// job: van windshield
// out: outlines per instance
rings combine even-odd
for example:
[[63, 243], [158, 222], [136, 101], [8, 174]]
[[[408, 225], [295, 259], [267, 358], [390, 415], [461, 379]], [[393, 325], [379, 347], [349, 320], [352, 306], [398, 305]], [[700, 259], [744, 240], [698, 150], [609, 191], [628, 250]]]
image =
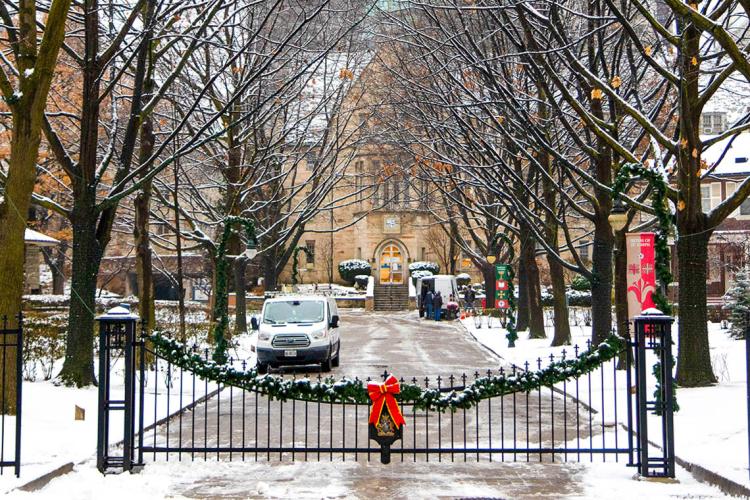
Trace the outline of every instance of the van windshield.
[[273, 302], [266, 305], [263, 317], [263, 322], [269, 324], [292, 323], [313, 323], [323, 321], [324, 315], [323, 303], [316, 301], [291, 301]]

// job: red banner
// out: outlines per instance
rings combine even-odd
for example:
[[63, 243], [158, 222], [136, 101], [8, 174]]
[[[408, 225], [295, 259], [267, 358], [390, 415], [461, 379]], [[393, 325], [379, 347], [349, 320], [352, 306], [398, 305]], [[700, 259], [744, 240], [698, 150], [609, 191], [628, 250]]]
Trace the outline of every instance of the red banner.
[[655, 259], [655, 233], [628, 233], [626, 237], [627, 255], [627, 286], [628, 314], [631, 319], [640, 314], [643, 310], [656, 307], [653, 301], [653, 294], [656, 290]]
[[401, 427], [405, 422], [397, 402], [396, 401], [394, 395], [400, 393], [400, 386], [397, 379], [391, 374], [383, 384], [369, 383], [367, 387], [369, 396], [373, 403], [369, 418], [369, 423], [374, 424], [378, 423], [384, 407], [386, 407], [394, 422], [397, 427]]

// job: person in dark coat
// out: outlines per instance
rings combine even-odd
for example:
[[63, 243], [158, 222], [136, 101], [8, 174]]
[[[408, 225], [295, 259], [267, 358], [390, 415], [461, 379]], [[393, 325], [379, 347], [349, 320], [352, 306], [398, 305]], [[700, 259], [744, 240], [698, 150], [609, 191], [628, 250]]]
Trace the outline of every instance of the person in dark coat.
[[426, 312], [426, 306], [425, 304], [426, 296], [429, 290], [429, 288], [426, 283], [423, 283], [421, 289], [420, 293], [419, 312], [420, 318], [424, 317]]
[[464, 292], [464, 296], [465, 308], [468, 310], [473, 310], [474, 308], [475, 293], [473, 288], [467, 286]]
[[434, 313], [434, 317], [435, 321], [440, 321], [441, 310], [443, 301], [440, 291], [437, 291], [434, 295], [432, 303], [433, 303]]
[[434, 296], [432, 291], [428, 289], [427, 293], [426, 293], [424, 302], [426, 307], [426, 319], [432, 319], [433, 315], [433, 306]]

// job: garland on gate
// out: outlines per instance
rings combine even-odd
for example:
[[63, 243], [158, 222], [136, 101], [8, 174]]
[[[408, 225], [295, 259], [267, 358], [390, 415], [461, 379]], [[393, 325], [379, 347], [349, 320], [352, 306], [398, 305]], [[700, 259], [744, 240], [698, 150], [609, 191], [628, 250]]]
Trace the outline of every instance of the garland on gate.
[[658, 222], [655, 241], [655, 271], [660, 285], [652, 296], [655, 304], [662, 312], [668, 315], [672, 315], [672, 307], [664, 292], [672, 281], [673, 277], [670, 268], [670, 253], [668, 245], [668, 238], [672, 225], [672, 216], [667, 207], [667, 182], [659, 172], [648, 168], [639, 163], [625, 163], [620, 168], [612, 185], [612, 197], [614, 201], [624, 193], [627, 183], [634, 178], [638, 177], [647, 180], [652, 189], [651, 200], [651, 205], [654, 211]]
[[299, 246], [294, 249], [293, 254], [292, 261], [293, 261], [291, 281], [292, 281], [292, 285], [296, 285], [298, 282], [298, 264], [297, 259], [300, 251], [304, 252], [309, 259], [313, 257], [312, 253], [308, 247]]
[[[612, 186], [612, 196], [615, 201], [624, 191], [629, 180], [638, 177], [647, 180], [652, 188], [651, 203], [658, 222], [655, 240], [655, 271], [660, 285], [652, 296], [657, 308], [667, 315], [671, 315], [673, 311], [670, 303], [664, 292], [672, 281], [673, 277], [670, 268], [670, 253], [668, 245], [668, 238], [672, 225], [672, 216], [667, 207], [667, 183], [663, 176], [657, 171], [650, 169], [639, 163], [625, 163], [620, 167]], [[652, 369], [657, 381], [654, 396], [657, 403], [661, 402], [661, 363], [657, 360]], [[679, 410], [676, 397], [676, 382], [673, 386], [673, 408], [675, 412]], [[656, 414], [660, 414], [658, 404]], [[671, 362], [674, 364], [674, 357]]]
[[216, 282], [215, 301], [213, 313], [216, 323], [212, 329], [212, 337], [215, 343], [213, 358], [216, 363], [223, 364], [227, 362], [227, 344], [225, 335], [229, 324], [228, 297], [228, 287], [227, 283], [228, 263], [226, 257], [227, 248], [233, 225], [240, 225], [245, 228], [249, 244], [257, 244], [254, 225], [249, 219], [236, 216], [229, 216], [224, 219], [224, 228], [216, 254]]
[[[368, 404], [370, 400], [365, 381], [345, 377], [337, 381], [331, 377], [316, 382], [308, 378], [288, 379], [266, 374], [260, 376], [255, 368], [244, 371], [205, 358], [186, 345], [160, 332], [156, 332], [149, 337], [157, 356], [183, 369], [191, 371], [201, 378], [243, 389], [262, 392], [272, 399], [284, 401], [291, 399], [332, 403], [351, 403]], [[528, 392], [586, 374], [619, 355], [625, 345], [623, 340], [616, 336], [612, 336], [597, 346], [592, 346], [575, 358], [556, 361], [545, 368], [537, 371], [525, 371], [510, 375], [481, 377], [462, 389], [447, 391], [434, 388], [426, 389], [414, 384], [401, 384], [401, 392], [396, 396], [401, 404], [413, 404], [416, 409], [441, 411], [473, 408], [482, 400], [517, 392]]]

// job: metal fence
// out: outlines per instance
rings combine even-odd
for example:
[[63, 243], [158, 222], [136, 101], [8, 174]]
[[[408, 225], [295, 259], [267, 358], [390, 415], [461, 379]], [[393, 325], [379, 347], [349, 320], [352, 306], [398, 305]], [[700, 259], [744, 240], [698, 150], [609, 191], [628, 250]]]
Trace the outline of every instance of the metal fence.
[[22, 355], [23, 337], [22, 314], [14, 318], [3, 316], [0, 322], [0, 447], [0, 475], [4, 473], [5, 469], [12, 467], [16, 476], [20, 476], [22, 395], [22, 376], [23, 360]]
[[[348, 404], [301, 400], [277, 401], [260, 392], [229, 386], [201, 378], [170, 363], [138, 342], [146, 355], [137, 358], [154, 359], [136, 374], [134, 401], [137, 406], [132, 458], [135, 464], [147, 460], [319, 460], [362, 461], [380, 459], [380, 448], [368, 438], [369, 404]], [[396, 461], [526, 461], [544, 462], [596, 460], [633, 461], [636, 444], [627, 429], [632, 428], [631, 376], [633, 372], [629, 355], [623, 354], [624, 369], [617, 370], [618, 359], [606, 362], [592, 372], [555, 385], [483, 400], [477, 406], [452, 412], [425, 411], [408, 404], [401, 405], [406, 421], [402, 439], [391, 447], [391, 454]], [[441, 392], [461, 391], [478, 377], [496, 375], [514, 376], [525, 370], [538, 370], [552, 362], [578, 355], [580, 349], [575, 346], [555, 357], [540, 358], [519, 367], [466, 374], [400, 379], [427, 388], [438, 388]], [[280, 375], [293, 379], [322, 380], [322, 375], [298, 372]], [[245, 362], [232, 360], [234, 367], [243, 370], [248, 368]]]

